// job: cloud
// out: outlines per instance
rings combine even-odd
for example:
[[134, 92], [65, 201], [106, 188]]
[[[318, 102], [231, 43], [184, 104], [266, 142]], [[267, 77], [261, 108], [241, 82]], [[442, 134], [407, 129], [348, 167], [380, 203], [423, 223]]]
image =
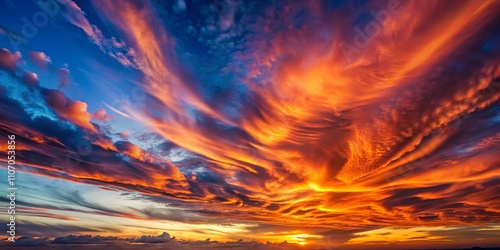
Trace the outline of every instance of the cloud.
[[164, 232], [162, 234], [158, 236], [148, 235], [144, 235], [138, 238], [134, 238], [130, 239], [130, 242], [139, 243], [163, 243], [171, 241], [172, 239], [168, 233]]
[[93, 124], [90, 123], [92, 116], [87, 110], [87, 104], [84, 102], [71, 100], [64, 95], [61, 91], [57, 90], [44, 89], [42, 92], [43, 97], [48, 106], [61, 118], [90, 131], [97, 131]]
[[[34, 91], [25, 93], [25, 95], [41, 95], [48, 107], [54, 111], [62, 121], [43, 116], [33, 116], [24, 110], [24, 106], [17, 100], [7, 97], [5, 92], [0, 87], [0, 106], [2, 110], [0, 126], [0, 133], [5, 135], [14, 133], [19, 144], [17, 148], [19, 154], [16, 160], [24, 165], [26, 171], [55, 178], [62, 178], [72, 181], [115, 186], [115, 187], [130, 190], [142, 189], [141, 192], [152, 193], [167, 191], [181, 195], [187, 194], [184, 176], [174, 165], [163, 159], [154, 157], [133, 144], [126, 142], [117, 143], [123, 151], [118, 150], [106, 135], [102, 134], [90, 121], [90, 115], [84, 108], [85, 104], [70, 100], [60, 91], [41, 88]], [[121, 154], [129, 154], [138, 158], [126, 158]], [[72, 126], [64, 121], [69, 121], [79, 127]], [[60, 171], [64, 171], [64, 176], [60, 176]]]
[[[42, 246], [46, 244], [51, 244], [55, 237], [65, 235], [69, 232], [101, 233], [112, 230], [112, 228], [106, 228], [88, 227], [73, 225], [67, 222], [62, 222], [62, 224], [60, 219], [58, 222], [49, 224], [45, 223], [33, 223], [26, 221], [23, 222], [23, 227], [22, 236], [16, 237], [16, 242], [15, 246], [27, 246], [28, 244]], [[0, 245], [4, 244], [7, 242], [1, 242]], [[41, 237], [40, 235], [45, 235]]]
[[25, 83], [29, 86], [31, 87], [38, 86], [39, 84], [39, 82], [37, 74], [24, 70], [26, 71], [23, 72], [22, 81]]
[[70, 71], [66, 68], [56, 68], [55, 71], [57, 74], [59, 79], [59, 83], [58, 88], [60, 88], [68, 86], [71, 81], [70, 76]]
[[[249, 228], [260, 240], [285, 238], [299, 242], [314, 242], [332, 235], [338, 236], [329, 243], [337, 245], [349, 241], [362, 244], [401, 237], [413, 241], [426, 240], [434, 243], [444, 238], [432, 230], [413, 232], [409, 238], [391, 230], [395, 224], [414, 229], [422, 226], [439, 228], [451, 225], [469, 227], [497, 222], [500, 213], [498, 187], [499, 120], [500, 94], [497, 84], [500, 74], [497, 3], [484, 1], [459, 1], [449, 5], [411, 1], [400, 2], [400, 12], [376, 24], [383, 28], [363, 40], [356, 28], [376, 27], [372, 10], [379, 13], [388, 8], [387, 3], [377, 2], [335, 4], [300, 2], [245, 6], [227, 6], [219, 22], [220, 29], [207, 30], [206, 22], [216, 23], [208, 3], [188, 10], [204, 16], [197, 23], [181, 14], [173, 15], [149, 3], [96, 1], [95, 7], [106, 23], [116, 29], [133, 48], [134, 60], [140, 61], [141, 87], [149, 94], [141, 108], [131, 103], [125, 114], [162, 137], [155, 146], [145, 136], [114, 142], [108, 136], [106, 125], [93, 124], [85, 102], [71, 100], [58, 90], [41, 89], [43, 100], [60, 120], [32, 114], [30, 104], [6, 96], [7, 90], [0, 91], [0, 133], [19, 133], [19, 160], [25, 171], [44, 176], [137, 192], [181, 210], [170, 213], [149, 208], [137, 209], [138, 216], [167, 221], [182, 213], [193, 223], [229, 223], [242, 222], [270, 226]], [[118, 57], [118, 51], [127, 47], [121, 40], [104, 38], [101, 31], [87, 20], [82, 10], [72, 2], [67, 1], [67, 19], [86, 33], [100, 48]], [[167, 235], [134, 237], [145, 242], [157, 240], [181, 248], [269, 248], [260, 242], [175, 241]], [[107, 215], [128, 218], [131, 214], [96, 206], [74, 194], [74, 200], [64, 196], [58, 198]], [[3, 51], [2, 70], [17, 71], [12, 53]], [[366, 43], [347, 59], [341, 48], [342, 42], [354, 45], [362, 40]], [[72, 236], [71, 240], [91, 242], [95, 238]], [[190, 23], [185, 34], [176, 24]], [[229, 235], [217, 230], [210, 235]], [[171, 157], [177, 150], [182, 157]]]
[[10, 51], [4, 48], [0, 48], [0, 69], [7, 70], [5, 71], [13, 72], [17, 70], [18, 68], [16, 62], [21, 59], [21, 55], [20, 52], [11, 53]]
[[104, 39], [101, 31], [95, 25], [91, 25], [85, 16], [85, 14], [78, 5], [74, 2], [70, 0], [59, 1], [66, 7], [66, 11], [62, 14], [67, 18], [69, 22], [81, 29], [87, 34], [92, 41], [100, 47], [102, 46], [102, 42]]
[[98, 121], [102, 122], [106, 122], [113, 118], [111, 117], [113, 116], [108, 115], [105, 110], [101, 108], [102, 109], [96, 110], [93, 114], [93, 118]]
[[43, 52], [33, 51], [29, 51], [28, 55], [31, 62], [37, 66], [38, 68], [44, 70], [44, 69], [48, 69], [50, 68], [54, 72], [56, 73], [59, 80], [59, 83], [58, 88], [60, 88], [68, 86], [71, 81], [70, 75], [70, 71], [67, 68], [67, 67], [66, 63], [66, 68], [53, 68], [52, 69], [51, 66], [52, 61], [50, 57], [48, 56]]
[[237, 7], [237, 3], [231, 1], [227, 1], [223, 6], [224, 7], [216, 6], [221, 8], [219, 15], [219, 21], [218, 19], [219, 28], [223, 31], [225, 31], [229, 29], [234, 25], [235, 25], [235, 20], [234, 22], [236, 7]]
[[186, 4], [184, 0], [177, 0], [173, 6], [173, 10], [176, 12], [181, 12], [186, 10]]
[[42, 247], [47, 245], [51, 242], [50, 238], [46, 237], [33, 237], [23, 236], [16, 240], [16, 247]]
[[129, 135], [129, 131], [124, 131], [117, 134], [119, 135], [121, 139], [126, 140], [127, 140]]
[[55, 238], [52, 242], [52, 244], [97, 244], [106, 242], [111, 241], [115, 241], [119, 239], [116, 237], [106, 237], [98, 236], [84, 235], [80, 236], [72, 235], [67, 235], [69, 236], [59, 237]]
[[74, 2], [70, 0], [63, 0], [58, 1], [65, 6], [65, 10], [63, 14], [68, 21], [79, 28], [83, 30], [93, 43], [97, 45], [102, 51], [118, 61], [124, 66], [137, 68], [139, 65], [135, 58], [135, 53], [134, 49], [128, 49], [123, 41], [118, 41], [115, 37], [107, 38], [103, 35], [102, 31], [95, 25], [91, 24], [85, 16], [84, 11]]
[[70, 246], [74, 248], [84, 247], [86, 249], [102, 249], [103, 246], [109, 249], [143, 249], [146, 247], [149, 249], [163, 249], [167, 248], [180, 249], [245, 249], [290, 249], [300, 247], [297, 245], [284, 242], [280, 243], [262, 243], [254, 241], [246, 241], [242, 240], [225, 242], [205, 240], [178, 240], [170, 237], [168, 233], [164, 232], [157, 236], [145, 235], [135, 238], [123, 238], [115, 236], [69, 235], [57, 237], [51, 241], [50, 238], [46, 238], [23, 237], [14, 243], [0, 242], [0, 246], [26, 247], [35, 246], [39, 249], [66, 249]]
[[29, 58], [31, 61], [33, 63], [38, 67], [41, 69], [47, 69], [52, 61], [51, 62], [51, 58], [47, 56], [44, 52], [30, 51], [29, 50], [28, 56], [29, 54]]
[[[134, 44], [138, 56], [144, 64], [141, 69], [145, 76], [142, 87], [154, 98], [142, 109], [128, 108], [129, 115], [152, 128], [167, 140], [195, 154], [205, 156], [209, 161], [187, 161], [178, 166], [185, 172], [193, 194], [236, 207], [249, 206], [257, 221], [280, 213], [291, 225], [303, 222], [323, 224], [329, 221], [338, 225], [383, 225], [402, 222], [391, 208], [397, 208], [416, 225], [421, 224], [424, 214], [439, 210], [439, 206], [450, 203], [451, 199], [429, 199], [405, 194], [403, 199], [397, 199], [391, 188], [402, 189], [406, 181], [432, 188], [431, 173], [417, 175], [418, 169], [431, 165], [436, 169], [462, 165], [453, 149], [445, 147], [449, 143], [478, 143], [479, 137], [492, 137], [490, 126], [487, 134], [458, 139], [459, 130], [453, 128], [454, 123], [464, 115], [478, 112], [489, 117], [481, 122], [469, 117], [485, 126], [491, 123], [492, 115], [500, 97], [497, 91], [489, 91], [499, 74], [498, 50], [485, 51], [484, 42], [498, 43], [494, 29], [494, 12], [488, 10], [491, 3], [459, 2], [452, 11], [437, 4], [426, 6], [431, 12], [411, 14], [413, 9], [425, 7], [415, 2], [401, 2], [399, 13], [378, 25], [385, 25], [362, 52], [347, 60], [340, 50], [340, 42], [351, 43], [357, 36], [355, 26], [365, 27], [367, 23], [358, 23], [373, 10], [381, 11], [389, 7], [384, 3], [369, 3], [353, 12], [351, 4], [330, 7], [323, 4], [290, 3], [286, 8], [265, 5], [266, 14], [237, 19], [228, 8], [227, 18], [220, 19], [221, 28], [245, 27], [250, 30], [233, 57], [218, 63], [231, 67], [227, 75], [215, 65], [219, 78], [227, 77], [229, 84], [210, 81], [209, 77], [189, 68], [197, 61], [180, 62], [181, 47], [172, 48], [183, 36], [173, 37], [163, 29], [161, 23], [179, 19], [168, 19], [146, 3], [140, 6], [129, 3], [118, 5], [101, 1], [95, 6]], [[480, 179], [494, 177], [495, 161], [491, 162], [489, 153], [483, 153], [483, 160], [470, 158], [470, 163], [485, 171]], [[448, 16], [458, 23], [450, 28], [443, 16]], [[445, 183], [467, 180], [465, 176], [449, 178]], [[464, 32], [472, 32], [476, 35], [465, 44]], [[471, 10], [482, 12], [481, 18], [465, 14]], [[384, 199], [393, 200], [398, 205], [384, 206]], [[250, 62], [240, 67], [232, 67], [245, 59]], [[438, 154], [444, 146], [451, 155]], [[188, 48], [181, 52], [196, 54], [196, 50]], [[484, 199], [491, 196], [490, 192], [480, 195]], [[289, 193], [281, 187], [294, 187]], [[395, 171], [411, 173], [397, 175]], [[473, 183], [461, 183], [464, 188]], [[430, 27], [422, 33], [421, 27]], [[199, 62], [207, 68], [213, 66]], [[376, 17], [370, 16], [368, 23]]]
[[126, 141], [116, 141], [115, 144], [116, 148], [121, 152], [141, 161], [151, 160], [150, 154], [142, 150], [141, 148], [134, 144]]

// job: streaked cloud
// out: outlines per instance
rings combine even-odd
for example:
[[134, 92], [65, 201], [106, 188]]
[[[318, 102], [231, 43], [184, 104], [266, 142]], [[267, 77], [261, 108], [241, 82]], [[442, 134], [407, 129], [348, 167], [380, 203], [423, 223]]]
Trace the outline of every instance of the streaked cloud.
[[[500, 79], [499, 3], [495, 1], [463, 1], [275, 2], [263, 3], [228, 1], [198, 3], [178, 0], [167, 5], [144, 1], [97, 1], [82, 3], [61, 0], [62, 18], [55, 18], [48, 35], [64, 30], [83, 33], [99, 49], [84, 55], [49, 52], [42, 41], [23, 51], [0, 50], [0, 135], [16, 134], [18, 171], [46, 180], [61, 181], [65, 186], [80, 185], [70, 192], [43, 187], [61, 205], [27, 199], [19, 202], [28, 206], [26, 222], [33, 230], [16, 244], [60, 249], [69, 244], [97, 247], [103, 244], [122, 249], [143, 246], [181, 249], [204, 248], [265, 249], [295, 247], [332, 247], [351, 248], [388, 246], [394, 248], [458, 247], [472, 241], [484, 246], [495, 246], [500, 214], [498, 202], [500, 123], [499, 117]], [[92, 220], [103, 222], [92, 226], [81, 218], [89, 210]], [[40, 232], [52, 226], [64, 227], [44, 237]], [[83, 189], [100, 188], [94, 201]], [[84, 48], [89, 43], [77, 37], [67, 38]], [[104, 204], [104, 193], [118, 205]], [[47, 39], [40, 31], [40, 41]], [[28, 63], [21, 57], [28, 54]]]

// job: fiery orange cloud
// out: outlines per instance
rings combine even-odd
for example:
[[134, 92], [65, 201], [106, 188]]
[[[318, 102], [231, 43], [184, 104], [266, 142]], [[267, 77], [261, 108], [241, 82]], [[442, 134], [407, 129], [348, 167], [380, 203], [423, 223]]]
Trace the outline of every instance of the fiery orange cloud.
[[[444, 145], [454, 132], [439, 134], [425, 141], [436, 129], [449, 125], [459, 117], [491, 104], [500, 98], [498, 91], [481, 99], [477, 98], [500, 73], [497, 59], [491, 59], [472, 72], [465, 72], [452, 91], [434, 96], [428, 108], [420, 108], [426, 101], [427, 89], [440, 90], [436, 69], [458, 49], [468, 49], [470, 39], [480, 26], [485, 25], [496, 16], [496, 1], [464, 1], [449, 8], [438, 2], [432, 3], [401, 1], [398, 12], [382, 23], [382, 31], [370, 41], [365, 52], [346, 62], [339, 43], [318, 41], [310, 30], [280, 31], [268, 49], [268, 58], [263, 67], [276, 64], [267, 84], [249, 84], [258, 102], [255, 106], [259, 114], [249, 109], [238, 123], [230, 122], [193, 93], [185, 90], [190, 83], [172, 66], [177, 60], [167, 56], [175, 41], [159, 28], [147, 5], [139, 9], [131, 3], [122, 8], [109, 4], [102, 4], [101, 10], [123, 29], [127, 29], [138, 49], [146, 77], [144, 89], [161, 101], [158, 108], [164, 112], [164, 117], [150, 116], [143, 110], [130, 112], [138, 119], [153, 127], [166, 138], [191, 151], [207, 156], [224, 169], [217, 170], [223, 175], [231, 176], [241, 171], [249, 171], [248, 176], [260, 175], [254, 165], [263, 168], [270, 177], [260, 184], [238, 180], [228, 182], [252, 191], [247, 195], [250, 199], [279, 207], [275, 212], [289, 222], [302, 220], [323, 224], [327, 221], [344, 224], [398, 223], [418, 225], [422, 223], [418, 218], [383, 220], [392, 212], [379, 202], [390, 195], [387, 180], [383, 179], [376, 183], [363, 180], [375, 176], [381, 176], [407, 163], [431, 154]], [[247, 133], [251, 141], [236, 136], [227, 141], [222, 134], [214, 133], [187, 119], [180, 107], [186, 102], [227, 125], [235, 125]], [[357, 34], [345, 31], [340, 26], [331, 32], [347, 42]], [[354, 213], [363, 213], [368, 210], [372, 212], [371, 219], [350, 217]], [[168, 81], [159, 81], [160, 76], [152, 72], [168, 72]], [[255, 65], [253, 76], [263, 75], [262, 67]], [[239, 199], [228, 199], [228, 204], [241, 204]], [[496, 172], [483, 174], [482, 179], [495, 176]], [[390, 185], [412, 181], [406, 177]], [[322, 16], [321, 10], [311, 6], [311, 10]], [[419, 186], [433, 185], [422, 178], [422, 182]], [[409, 217], [414, 211], [401, 211]], [[415, 9], [427, 10], [414, 14]], [[337, 197], [350, 197], [345, 200]]]
[[[222, 15], [217, 23], [226, 33], [213, 40], [236, 36], [247, 46], [243, 49], [236, 44], [224, 67], [214, 74], [222, 81], [214, 83], [192, 71], [197, 65], [181, 60], [179, 41], [162, 24], [165, 17], [150, 3], [131, 1], [118, 2], [94, 1], [99, 14], [117, 28], [134, 51], [134, 60], [142, 78], [139, 85], [147, 94], [142, 103], [108, 108], [154, 131], [154, 140], [141, 133], [108, 133], [105, 127], [90, 123], [92, 119], [105, 123], [111, 119], [103, 108], [89, 114], [87, 102], [69, 100], [60, 90], [39, 89], [47, 105], [59, 118], [84, 129], [67, 128], [54, 121], [26, 114], [14, 116], [14, 109], [6, 104], [0, 117], [10, 122], [0, 122], [2, 134], [15, 133], [20, 135], [19, 162], [25, 171], [45, 176], [139, 192], [165, 202], [171, 202], [202, 218], [192, 224], [225, 219], [249, 224], [248, 231], [263, 233], [260, 240], [288, 240], [298, 244], [321, 243], [329, 232], [342, 229], [346, 235], [334, 243], [355, 246], [376, 240], [399, 244], [405, 241], [442, 242], [450, 237], [434, 232], [500, 222], [498, 180], [500, 176], [498, 118], [500, 63], [500, 52], [484, 41], [492, 38], [488, 31], [497, 29], [500, 1], [457, 1], [451, 2], [394, 1], [368, 2], [365, 7], [373, 9], [368, 19], [365, 8], [352, 7], [352, 11], [325, 11], [321, 3], [296, 2], [283, 4], [258, 16], [237, 15], [227, 19]], [[86, 20], [81, 9], [73, 3], [69, 7], [80, 14], [72, 22], [95, 40], [97, 29]], [[17, 70], [15, 54], [0, 49], [0, 67], [13, 73]], [[259, 229], [260, 224], [281, 227], [278, 231]], [[41, 123], [39, 127], [51, 135], [38, 133], [32, 123]], [[35, 75], [27, 72], [25, 82], [33, 81]], [[213, 93], [205, 89], [204, 85], [217, 85]], [[126, 213], [117, 214], [126, 218], [143, 219]], [[159, 138], [161, 145], [143, 146]], [[399, 232], [393, 229], [394, 224], [405, 228]], [[229, 81], [224, 77], [228, 70], [232, 73]], [[241, 99], [237, 104], [233, 103], [233, 95]], [[182, 157], [170, 157], [177, 150]], [[238, 27], [234, 18], [245, 24]], [[204, 32], [212, 36], [207, 25]], [[123, 141], [111, 140], [118, 135]], [[53, 216], [39, 211], [40, 216]], [[10, 106], [15, 101], [5, 99]], [[158, 215], [147, 211], [151, 217]]]
[[[488, 106], [500, 98], [500, 92], [482, 95], [500, 74], [498, 58], [488, 58], [472, 70], [460, 73], [460, 79], [447, 78], [442, 66], [446, 59], [454, 58], [457, 50], [468, 50], [477, 31], [486, 27], [498, 14], [498, 1], [459, 1], [452, 4], [437, 2], [398, 1], [397, 11], [378, 25], [384, 26], [377, 35], [371, 38], [363, 52], [346, 59], [340, 47], [342, 43], [350, 43], [357, 33], [340, 25], [331, 31], [331, 38], [321, 40], [307, 26], [302, 29], [276, 30], [265, 20], [256, 22], [264, 25], [268, 33], [277, 34], [269, 43], [254, 42], [259, 54], [266, 50], [260, 65], [251, 64], [250, 75], [244, 78], [250, 89], [254, 102], [242, 109], [242, 117], [237, 121], [230, 120], [204, 100], [191, 86], [196, 79], [187, 77], [185, 72], [179, 71], [176, 58], [172, 56], [175, 42], [161, 26], [150, 5], [127, 3], [119, 6], [108, 2], [97, 2], [98, 8], [127, 35], [136, 47], [142, 70], [145, 75], [144, 89], [158, 100], [154, 105], [155, 112], [129, 109], [130, 114], [138, 120], [152, 127], [167, 139], [186, 149], [204, 156], [219, 167], [213, 171], [228, 177], [227, 183], [246, 190], [247, 201], [242, 201], [238, 196], [218, 193], [199, 186], [205, 199], [209, 201], [224, 196], [224, 203], [242, 207], [242, 211], [254, 211], [242, 205], [252, 201], [265, 210], [254, 218], [282, 223], [299, 224], [304, 221], [312, 224], [359, 225], [388, 225], [396, 223], [407, 225], [419, 225], [430, 222], [421, 220], [418, 214], [427, 211], [415, 208], [417, 200], [427, 200], [425, 192], [409, 201], [407, 206], [390, 206], [391, 188], [432, 188], [437, 184], [431, 180], [438, 173], [432, 171], [404, 176], [397, 180], [386, 179], [407, 164], [431, 155], [446, 144], [457, 131], [438, 130], [450, 126], [460, 117]], [[223, 124], [236, 127], [244, 132], [226, 138], [224, 129], [199, 123], [186, 113], [186, 104]], [[453, 164], [476, 164], [480, 180], [497, 177], [499, 171], [491, 170], [487, 154], [466, 162], [457, 162]], [[458, 189], [477, 185], [466, 172], [463, 178], [451, 174], [445, 183], [453, 189], [452, 181], [465, 182], [457, 185]], [[307, 8], [321, 18], [317, 26], [326, 25], [333, 17], [313, 4]], [[464, 223], [445, 212], [436, 212], [447, 223]], [[256, 83], [255, 77], [267, 76], [265, 83]], [[347, 24], [355, 23], [354, 16], [341, 21]], [[491, 204], [487, 204], [488, 212], [499, 213]], [[480, 197], [487, 198], [489, 191], [481, 191]], [[445, 94], [442, 89], [445, 85], [451, 85]], [[414, 14], [415, 9], [427, 10]], [[438, 168], [444, 174], [447, 168]]]
[[74, 101], [69, 99], [61, 92], [57, 90], [45, 90], [43, 93], [45, 99], [48, 105], [55, 111], [57, 115], [83, 128], [96, 132], [96, 128], [90, 123], [92, 116], [87, 110], [87, 103], [79, 101]]

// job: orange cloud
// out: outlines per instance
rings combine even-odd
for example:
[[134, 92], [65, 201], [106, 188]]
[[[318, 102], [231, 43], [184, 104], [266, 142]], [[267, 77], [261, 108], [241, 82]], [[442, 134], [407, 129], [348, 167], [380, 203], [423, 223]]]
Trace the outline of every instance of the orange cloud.
[[79, 101], [74, 101], [67, 98], [63, 93], [58, 90], [52, 90], [46, 89], [41, 92], [48, 106], [52, 108], [55, 113], [60, 117], [76, 125], [89, 130], [95, 132], [97, 131], [93, 124], [90, 123], [92, 116], [87, 110], [87, 103]]
[[[166, 138], [187, 149], [205, 156], [223, 168], [220, 173], [228, 177], [248, 171], [248, 184], [240, 178], [229, 183], [252, 191], [248, 194], [249, 199], [281, 207], [278, 211], [290, 224], [302, 221], [319, 225], [327, 221], [344, 224], [358, 224], [423, 223], [415, 217], [405, 221], [416, 210], [401, 210], [401, 220], [379, 202], [392, 194], [382, 186], [367, 186], [360, 180], [371, 175], [384, 176], [384, 172], [430, 154], [442, 146], [453, 134], [445, 134], [430, 138], [431, 142], [424, 141], [434, 130], [450, 124], [461, 116], [498, 100], [500, 96], [496, 93], [479, 100], [476, 95], [487, 88], [500, 73], [496, 68], [498, 60], [492, 59], [470, 72], [463, 72], [462, 81], [447, 93], [433, 96], [430, 104], [425, 101], [429, 91], [443, 89], [442, 80], [451, 85], [453, 80], [436, 71], [436, 77], [428, 73], [457, 50], [464, 49], [464, 39], [495, 16], [491, 1], [456, 3], [454, 10], [446, 10], [438, 3], [401, 2], [401, 13], [384, 22], [385, 29], [373, 39], [363, 53], [349, 62], [341, 54], [337, 43], [320, 43], [313, 34], [314, 30], [284, 30], [272, 43], [268, 63], [277, 62], [267, 84], [249, 84], [259, 103], [255, 104], [257, 112], [248, 111], [238, 123], [226, 121], [222, 114], [218, 114], [194, 94], [187, 94], [182, 98], [178, 96], [187, 86], [174, 67], [175, 58], [164, 57], [173, 41], [163, 32], [153, 29], [157, 26], [147, 7], [137, 11], [131, 6], [115, 12], [104, 11], [115, 23], [120, 24], [135, 41], [142, 59], [146, 62], [143, 69], [149, 77], [144, 88], [163, 102], [157, 109], [165, 110], [164, 117], [148, 116], [144, 110], [132, 112], [135, 117], [153, 127]], [[251, 140], [235, 135], [225, 138], [224, 132], [190, 120], [180, 106], [185, 100], [201, 111], [227, 125], [237, 125]], [[333, 33], [348, 42], [356, 34], [339, 26]], [[260, 186], [249, 181], [262, 170], [267, 177]], [[151, 72], [168, 72], [169, 79], [176, 81], [161, 81], [162, 77]], [[370, 219], [350, 216], [371, 211]], [[410, 14], [415, 9], [430, 9], [428, 13]], [[328, 16], [312, 6], [312, 10], [329, 21]], [[482, 179], [496, 174], [485, 173]], [[238, 198], [230, 204], [240, 204]], [[443, 14], [449, 18], [436, 19]], [[392, 216], [390, 221], [384, 221], [387, 216]], [[419, 28], [430, 26], [424, 32]], [[114, 10], [113, 6], [106, 6], [108, 10]], [[448, 26], [451, 19], [454, 25]]]
[[119, 141], [115, 143], [117, 149], [133, 158], [143, 161], [145, 161], [146, 156], [147, 157], [145, 152], [140, 148], [136, 145], [132, 143], [125, 141]]
[[[500, 208], [498, 204], [498, 143], [498, 119], [496, 110], [490, 108], [498, 103], [500, 93], [493, 83], [500, 77], [498, 52], [484, 51], [485, 30], [496, 29], [499, 5], [494, 1], [457, 1], [453, 3], [402, 1], [391, 17], [377, 23], [381, 28], [347, 59], [341, 48], [343, 43], [355, 45], [358, 36], [375, 18], [365, 25], [364, 11], [356, 9], [349, 13], [324, 11], [318, 3], [295, 2], [286, 8], [276, 8], [278, 18], [272, 15], [257, 18], [244, 24], [251, 32], [246, 38], [250, 48], [248, 54], [235, 52], [234, 61], [256, 58], [237, 78], [249, 90], [232, 116], [218, 108], [226, 101], [206, 99], [199, 90], [205, 79], [184, 68], [176, 55], [176, 42], [162, 27], [162, 20], [148, 3], [97, 1], [97, 8], [124, 34], [135, 48], [138, 65], [144, 76], [141, 87], [149, 94], [144, 109], [125, 108], [130, 116], [150, 127], [168, 142], [160, 154], [169, 155], [176, 148], [190, 155], [173, 164], [131, 142], [119, 141], [113, 144], [107, 136], [90, 134], [85, 137], [96, 148], [88, 155], [75, 155], [61, 145], [36, 146], [48, 138], [27, 136], [23, 151], [33, 151], [57, 163], [23, 157], [19, 160], [35, 173], [60, 178], [58, 165], [66, 166], [66, 178], [73, 181], [103, 184], [165, 198], [196, 205], [195, 213], [216, 221], [228, 217], [234, 220], [300, 228], [342, 229], [348, 231], [373, 229], [348, 242], [354, 244], [383, 239], [398, 243], [415, 236], [425, 240], [440, 240], [446, 237], [426, 232], [395, 233], [389, 228], [394, 225], [410, 228], [421, 226], [435, 227], [472, 225], [499, 222]], [[42, 94], [47, 104], [59, 117], [93, 133], [97, 132], [84, 102], [70, 100], [59, 90], [43, 90]], [[281, 237], [303, 243], [319, 241], [319, 234], [297, 230], [281, 234], [269, 232], [269, 238]], [[94, 36], [87, 20], [72, 20], [89, 35]], [[304, 13], [314, 16], [314, 20], [290, 26]], [[105, 110], [100, 108], [92, 116], [100, 121], [108, 120]], [[3, 68], [12, 68], [12, 54], [5, 52]], [[381, 12], [388, 5], [370, 2], [366, 6]], [[78, 159], [79, 166], [66, 165], [61, 159]]]
[[[342, 42], [351, 43], [357, 34], [353, 27], [359, 14], [326, 13], [316, 4], [295, 6], [307, 10], [320, 20], [301, 27], [281, 25], [293, 22], [294, 8], [286, 8], [278, 19], [258, 20], [255, 25], [265, 31], [248, 37], [255, 50], [249, 57], [260, 58], [259, 63], [250, 64], [249, 74], [242, 78], [249, 90], [249, 100], [240, 111], [242, 115], [238, 120], [230, 120], [211, 103], [203, 99], [192, 85], [195, 78], [180, 69], [173, 51], [175, 41], [162, 28], [151, 6], [126, 3], [118, 5], [108, 2], [97, 2], [98, 8], [133, 42], [145, 76], [143, 88], [160, 102], [152, 102], [147, 111], [128, 108], [131, 115], [180, 147], [208, 158], [207, 163], [217, 165], [209, 170], [226, 177], [228, 182], [238, 193], [219, 191], [207, 185], [196, 185], [200, 178], [192, 175], [193, 189], [206, 200], [223, 200], [224, 204], [236, 206], [244, 213], [252, 213], [253, 220], [298, 225], [306, 222], [312, 225], [330, 224], [348, 228], [352, 225], [420, 225], [424, 223], [468, 223], [459, 217], [448, 214], [448, 210], [431, 205], [434, 201], [426, 199], [427, 191], [413, 197], [412, 192], [420, 192], [420, 187], [437, 188], [430, 173], [404, 175], [425, 163], [417, 161], [424, 158], [427, 165], [438, 150], [446, 146], [458, 132], [451, 127], [454, 121], [492, 104], [500, 98], [499, 92], [481, 95], [500, 74], [498, 59], [493, 57], [472, 62], [463, 62], [467, 69], [456, 73], [458, 80], [445, 71], [447, 60], [461, 61], [459, 51], [467, 52], [474, 46], [483, 46], [475, 43], [474, 36], [482, 28], [488, 28], [497, 14], [497, 1], [455, 1], [450, 9], [441, 3], [401, 1], [398, 12], [379, 24], [383, 26], [362, 51], [348, 60], [340, 48]], [[499, 175], [491, 170], [491, 164], [474, 159], [481, 182]], [[424, 221], [422, 213], [431, 211], [444, 220], [434, 222]], [[317, 35], [319, 28], [329, 27], [334, 19], [345, 25], [337, 25], [327, 34]], [[195, 109], [211, 119], [196, 119], [186, 110]], [[396, 199], [391, 190], [395, 187], [405, 193], [406, 199]], [[445, 183], [470, 180], [452, 175]], [[141, 151], [130, 148], [127, 152], [140, 160]], [[371, 2], [373, 9], [388, 8]], [[480, 220], [480, 212], [467, 211]], [[479, 183], [468, 183], [456, 188], [465, 188]], [[482, 198], [490, 197], [491, 193], [484, 191]], [[498, 213], [489, 203], [489, 212]], [[439, 161], [454, 161], [444, 156]], [[414, 9], [426, 9], [418, 13]], [[244, 199], [239, 192], [245, 193]]]

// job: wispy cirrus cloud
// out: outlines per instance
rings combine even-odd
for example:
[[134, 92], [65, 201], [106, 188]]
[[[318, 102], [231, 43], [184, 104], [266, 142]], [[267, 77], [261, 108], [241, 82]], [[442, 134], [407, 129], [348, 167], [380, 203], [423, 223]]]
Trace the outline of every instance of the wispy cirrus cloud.
[[64, 17], [71, 23], [84, 31], [91, 41], [99, 47], [102, 51], [118, 61], [124, 66], [137, 68], [139, 65], [135, 58], [135, 52], [133, 49], [127, 48], [126, 44], [122, 41], [117, 40], [115, 37], [107, 38], [103, 35], [102, 31], [95, 25], [91, 24], [80, 7], [72, 0], [60, 0], [59, 2], [65, 7], [65, 11], [63, 13]]

